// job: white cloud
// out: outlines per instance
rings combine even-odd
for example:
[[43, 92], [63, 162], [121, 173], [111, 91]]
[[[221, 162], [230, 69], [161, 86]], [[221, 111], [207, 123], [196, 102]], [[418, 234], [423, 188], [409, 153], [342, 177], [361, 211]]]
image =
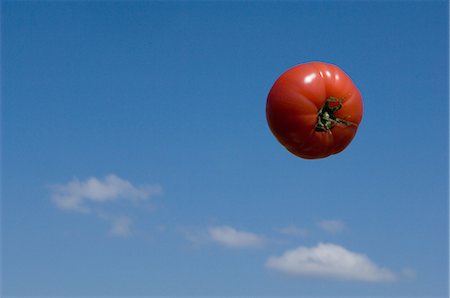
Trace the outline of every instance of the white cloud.
[[163, 191], [159, 185], [146, 185], [138, 187], [132, 185], [129, 181], [122, 179], [115, 175], [111, 174], [102, 179], [92, 177], [84, 181], [80, 181], [76, 178], [66, 184], [60, 184], [51, 186], [51, 201], [57, 206], [62, 209], [87, 213], [91, 211], [92, 204], [106, 203], [118, 200], [143, 201], [148, 199], [154, 195], [159, 194]]
[[319, 227], [323, 229], [325, 231], [331, 234], [337, 234], [341, 232], [345, 229], [345, 225], [342, 221], [336, 220], [323, 220], [319, 222], [318, 223]]
[[229, 226], [216, 226], [208, 229], [208, 234], [211, 239], [216, 242], [222, 245], [235, 248], [258, 247], [264, 245], [264, 239], [256, 234], [244, 231], [239, 231]]
[[308, 230], [303, 228], [300, 228], [294, 225], [289, 225], [278, 230], [279, 233], [290, 236], [300, 237], [304, 237], [308, 235]]
[[270, 257], [266, 263], [267, 267], [274, 270], [293, 275], [324, 278], [330, 278], [342, 280], [364, 281], [371, 282], [382, 282], [395, 281], [397, 278], [395, 274], [386, 268], [382, 268], [373, 263], [368, 257], [362, 254], [352, 252], [338, 245], [320, 243], [314, 247], [307, 247], [301, 246], [295, 249], [286, 251], [283, 255]]
[[[106, 212], [104, 206], [106, 204], [121, 200], [131, 203], [135, 203], [147, 201], [155, 195], [162, 193], [162, 188], [158, 185], [151, 185], [135, 186], [130, 182], [112, 174], [101, 179], [92, 177], [84, 181], [81, 181], [75, 178], [65, 184], [58, 184], [50, 187], [51, 193], [50, 199], [59, 208], [65, 210], [89, 214], [107, 222], [111, 225], [109, 233], [113, 236], [125, 237], [131, 235], [131, 229], [132, 221], [129, 217], [124, 215], [120, 216], [114, 215], [110, 211]], [[147, 205], [140, 205], [145, 208]]]

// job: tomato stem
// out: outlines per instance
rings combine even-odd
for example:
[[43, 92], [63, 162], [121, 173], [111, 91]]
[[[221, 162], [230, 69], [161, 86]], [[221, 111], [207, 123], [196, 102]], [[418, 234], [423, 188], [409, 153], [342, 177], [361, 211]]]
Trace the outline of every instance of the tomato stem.
[[317, 122], [315, 128], [316, 131], [324, 132], [328, 132], [337, 124], [343, 124], [347, 126], [354, 125], [352, 126], [357, 126], [357, 124], [340, 118], [336, 118], [333, 114], [342, 108], [342, 100], [334, 97], [330, 97], [326, 99], [325, 105], [320, 108], [317, 114]]

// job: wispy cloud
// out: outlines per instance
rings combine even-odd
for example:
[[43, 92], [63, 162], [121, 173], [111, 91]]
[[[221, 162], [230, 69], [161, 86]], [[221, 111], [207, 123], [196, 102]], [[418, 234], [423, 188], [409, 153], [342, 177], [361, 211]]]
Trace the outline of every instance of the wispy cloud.
[[210, 238], [207, 231], [205, 229], [201, 229], [192, 227], [188, 227], [182, 226], [184, 227], [178, 227], [177, 229], [180, 234], [187, 240], [190, 242], [195, 246], [199, 246], [207, 243], [210, 242]]
[[123, 201], [135, 204], [141, 202], [146, 202], [154, 196], [162, 193], [162, 188], [158, 185], [149, 185], [135, 186], [130, 182], [112, 174], [102, 178], [91, 177], [84, 181], [75, 178], [65, 184], [57, 184], [50, 187], [51, 192], [50, 197], [51, 201], [59, 208], [66, 211], [72, 211], [91, 215], [107, 222], [111, 225], [109, 233], [113, 236], [124, 237], [129, 236], [131, 232], [132, 221], [130, 217], [125, 215], [117, 215], [104, 211], [104, 206], [113, 202], [119, 201]]
[[379, 267], [375, 264], [365, 255], [349, 251], [340, 245], [319, 243], [316, 247], [307, 247], [301, 246], [295, 249], [286, 251], [282, 256], [272, 256], [267, 260], [266, 265], [268, 268], [288, 274], [294, 275], [323, 278], [331, 278], [341, 280], [376, 282], [388, 282], [397, 280], [397, 276], [388, 269]]
[[341, 232], [345, 229], [346, 226], [345, 225], [342, 221], [338, 220], [323, 220], [318, 222], [319, 227], [328, 233], [333, 234], [337, 234]]
[[86, 213], [91, 212], [91, 207], [102, 203], [106, 203], [119, 200], [140, 201], [148, 200], [149, 198], [162, 192], [162, 188], [158, 185], [146, 185], [137, 187], [128, 181], [121, 178], [115, 175], [111, 174], [101, 179], [92, 177], [84, 181], [80, 181], [76, 178], [65, 184], [57, 184], [50, 187], [51, 193], [51, 200], [56, 206], [62, 209]]
[[210, 243], [215, 243], [225, 247], [236, 248], [255, 248], [260, 247], [265, 244], [265, 240], [262, 236], [246, 231], [238, 230], [230, 226], [224, 225], [220, 225], [207, 228], [179, 227], [178, 230], [183, 237], [194, 245], [197, 246], [204, 245]]
[[417, 274], [415, 270], [411, 268], [404, 268], [401, 272], [402, 277], [409, 280], [414, 279], [415, 279]]
[[110, 230], [110, 234], [114, 236], [125, 237], [129, 236], [131, 232], [131, 223], [132, 223], [130, 218], [125, 216], [121, 216], [112, 220], [112, 225]]
[[309, 233], [307, 229], [298, 227], [294, 225], [291, 225], [287, 226], [277, 230], [280, 233], [284, 235], [298, 237], [304, 237], [308, 235]]
[[245, 231], [239, 231], [232, 227], [223, 225], [224, 226], [217, 226], [208, 228], [208, 234], [211, 239], [217, 243], [228, 247], [237, 248], [242, 248], [259, 247], [263, 245], [264, 241], [263, 237], [253, 233]]

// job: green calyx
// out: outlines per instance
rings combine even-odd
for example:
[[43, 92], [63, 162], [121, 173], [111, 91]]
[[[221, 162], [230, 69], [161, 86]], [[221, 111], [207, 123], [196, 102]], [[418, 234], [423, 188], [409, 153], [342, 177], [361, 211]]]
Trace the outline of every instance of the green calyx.
[[326, 99], [325, 105], [321, 107], [317, 114], [317, 121], [316, 125], [315, 130], [321, 132], [328, 132], [337, 124], [343, 124], [347, 126], [353, 125], [354, 127], [358, 125], [354, 123], [340, 118], [336, 118], [334, 114], [342, 108], [342, 100], [334, 97], [330, 97]]

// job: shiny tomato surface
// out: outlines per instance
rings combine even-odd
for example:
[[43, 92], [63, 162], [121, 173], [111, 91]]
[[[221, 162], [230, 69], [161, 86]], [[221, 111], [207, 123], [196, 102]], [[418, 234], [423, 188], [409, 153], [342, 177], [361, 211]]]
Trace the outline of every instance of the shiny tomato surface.
[[286, 149], [297, 156], [307, 159], [314, 159], [323, 158], [340, 152], [346, 148], [355, 136], [363, 115], [363, 104], [361, 94], [348, 75], [335, 65], [319, 62], [311, 62], [292, 67], [282, 74], [276, 81], [268, 94], [266, 108], [266, 115], [269, 127], [276, 138]]

